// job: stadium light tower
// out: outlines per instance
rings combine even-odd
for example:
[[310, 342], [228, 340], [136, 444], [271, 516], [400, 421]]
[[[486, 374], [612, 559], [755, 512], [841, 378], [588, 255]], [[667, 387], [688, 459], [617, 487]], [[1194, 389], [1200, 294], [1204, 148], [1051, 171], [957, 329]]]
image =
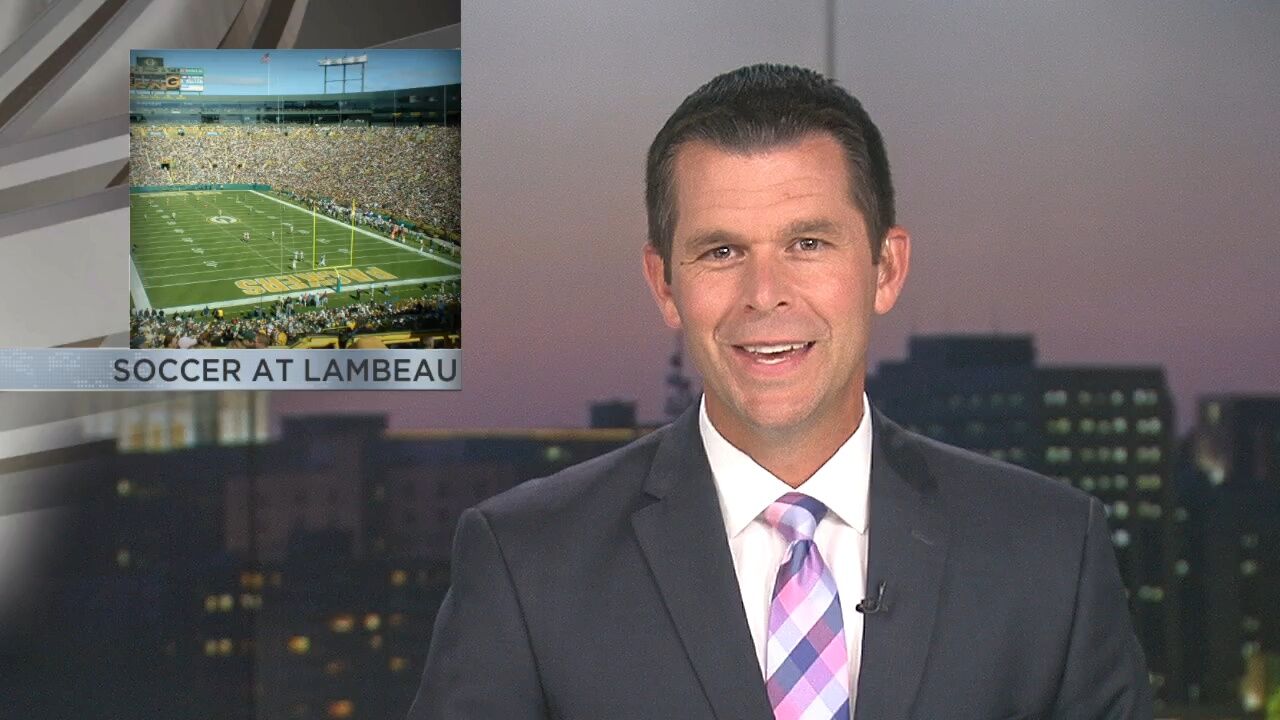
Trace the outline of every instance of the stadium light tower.
[[[368, 57], [366, 53], [361, 55], [332, 58], [325, 58], [318, 61], [319, 65], [323, 67], [324, 77], [324, 93], [327, 94], [330, 83], [339, 82], [343, 85], [340, 92], [347, 92], [347, 67], [359, 65], [361, 71], [359, 76], [360, 86], [360, 92], [364, 92], [364, 83]], [[335, 78], [331, 81], [328, 77], [328, 73], [331, 67], [340, 67], [343, 71], [340, 79]]]

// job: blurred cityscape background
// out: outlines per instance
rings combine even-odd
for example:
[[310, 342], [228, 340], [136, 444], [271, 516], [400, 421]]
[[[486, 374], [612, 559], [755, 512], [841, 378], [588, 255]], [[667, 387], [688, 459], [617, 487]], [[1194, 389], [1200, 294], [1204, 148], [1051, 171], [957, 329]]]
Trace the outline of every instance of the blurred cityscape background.
[[[26, 603], [9, 604], [8, 666], [0, 667], [0, 717], [395, 718], [406, 712], [416, 689], [436, 610], [448, 586], [450, 543], [460, 512], [492, 494], [625, 445], [666, 420], [637, 418], [635, 401], [612, 399], [590, 404], [580, 428], [390, 430], [381, 413], [274, 417], [265, 393], [206, 393], [175, 396], [124, 410], [83, 409], [83, 442], [55, 451], [8, 458], [9, 483], [57, 469], [60, 542], [46, 543], [47, 562], [22, 579]], [[1200, 398], [1185, 434], [1178, 434], [1165, 373], [1160, 366], [1042, 365], [1030, 335], [929, 335], [912, 337], [903, 360], [881, 362], [869, 379], [869, 395], [890, 417], [918, 432], [1038, 471], [1098, 496], [1105, 504], [1137, 631], [1146, 651], [1160, 718], [1280, 718], [1280, 416], [1280, 395], [1211, 395]], [[677, 350], [668, 365], [665, 411], [676, 414], [697, 397]]]

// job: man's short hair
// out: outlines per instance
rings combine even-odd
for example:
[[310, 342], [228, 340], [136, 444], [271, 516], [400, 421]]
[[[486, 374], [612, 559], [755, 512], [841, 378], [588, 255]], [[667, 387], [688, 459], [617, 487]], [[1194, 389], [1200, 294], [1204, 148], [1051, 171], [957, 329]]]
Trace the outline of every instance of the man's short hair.
[[649, 148], [646, 169], [646, 199], [650, 242], [663, 258], [668, 282], [671, 278], [671, 257], [676, 214], [673, 166], [678, 149], [687, 142], [703, 141], [732, 152], [749, 153], [777, 147], [813, 133], [829, 132], [845, 149], [853, 202], [865, 218], [873, 262], [878, 262], [883, 239], [895, 221], [893, 193], [890, 170], [881, 134], [857, 99], [831, 80], [814, 71], [800, 67], [758, 63], [719, 75], [688, 96], [669, 118]]

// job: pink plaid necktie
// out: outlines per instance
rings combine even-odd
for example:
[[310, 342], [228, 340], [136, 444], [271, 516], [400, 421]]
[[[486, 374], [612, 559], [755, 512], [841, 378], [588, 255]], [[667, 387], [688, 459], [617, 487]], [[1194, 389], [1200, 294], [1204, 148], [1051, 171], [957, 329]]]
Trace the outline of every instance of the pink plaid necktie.
[[834, 578], [824, 562], [813, 540], [818, 523], [828, 510], [822, 503], [804, 494], [792, 492], [785, 495], [767, 508], [764, 514], [767, 523], [778, 530], [788, 542], [789, 553], [778, 571], [770, 613], [766, 657], [767, 692], [777, 720], [850, 720], [849, 669], [841, 606]]

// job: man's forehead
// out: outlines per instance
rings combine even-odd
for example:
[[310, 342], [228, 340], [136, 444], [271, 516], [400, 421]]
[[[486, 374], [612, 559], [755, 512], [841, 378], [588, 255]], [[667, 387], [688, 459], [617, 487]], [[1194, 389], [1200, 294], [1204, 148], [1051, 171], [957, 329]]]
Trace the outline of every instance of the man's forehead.
[[757, 221], [767, 221], [794, 232], [835, 230], [852, 216], [861, 225], [861, 214], [853, 200], [849, 185], [849, 173], [844, 153], [837, 141], [826, 132], [804, 136], [782, 144], [750, 149], [729, 148], [699, 139], [680, 146], [674, 158], [672, 177], [677, 236], [692, 232], [710, 232], [713, 228], [691, 226], [750, 217]]

